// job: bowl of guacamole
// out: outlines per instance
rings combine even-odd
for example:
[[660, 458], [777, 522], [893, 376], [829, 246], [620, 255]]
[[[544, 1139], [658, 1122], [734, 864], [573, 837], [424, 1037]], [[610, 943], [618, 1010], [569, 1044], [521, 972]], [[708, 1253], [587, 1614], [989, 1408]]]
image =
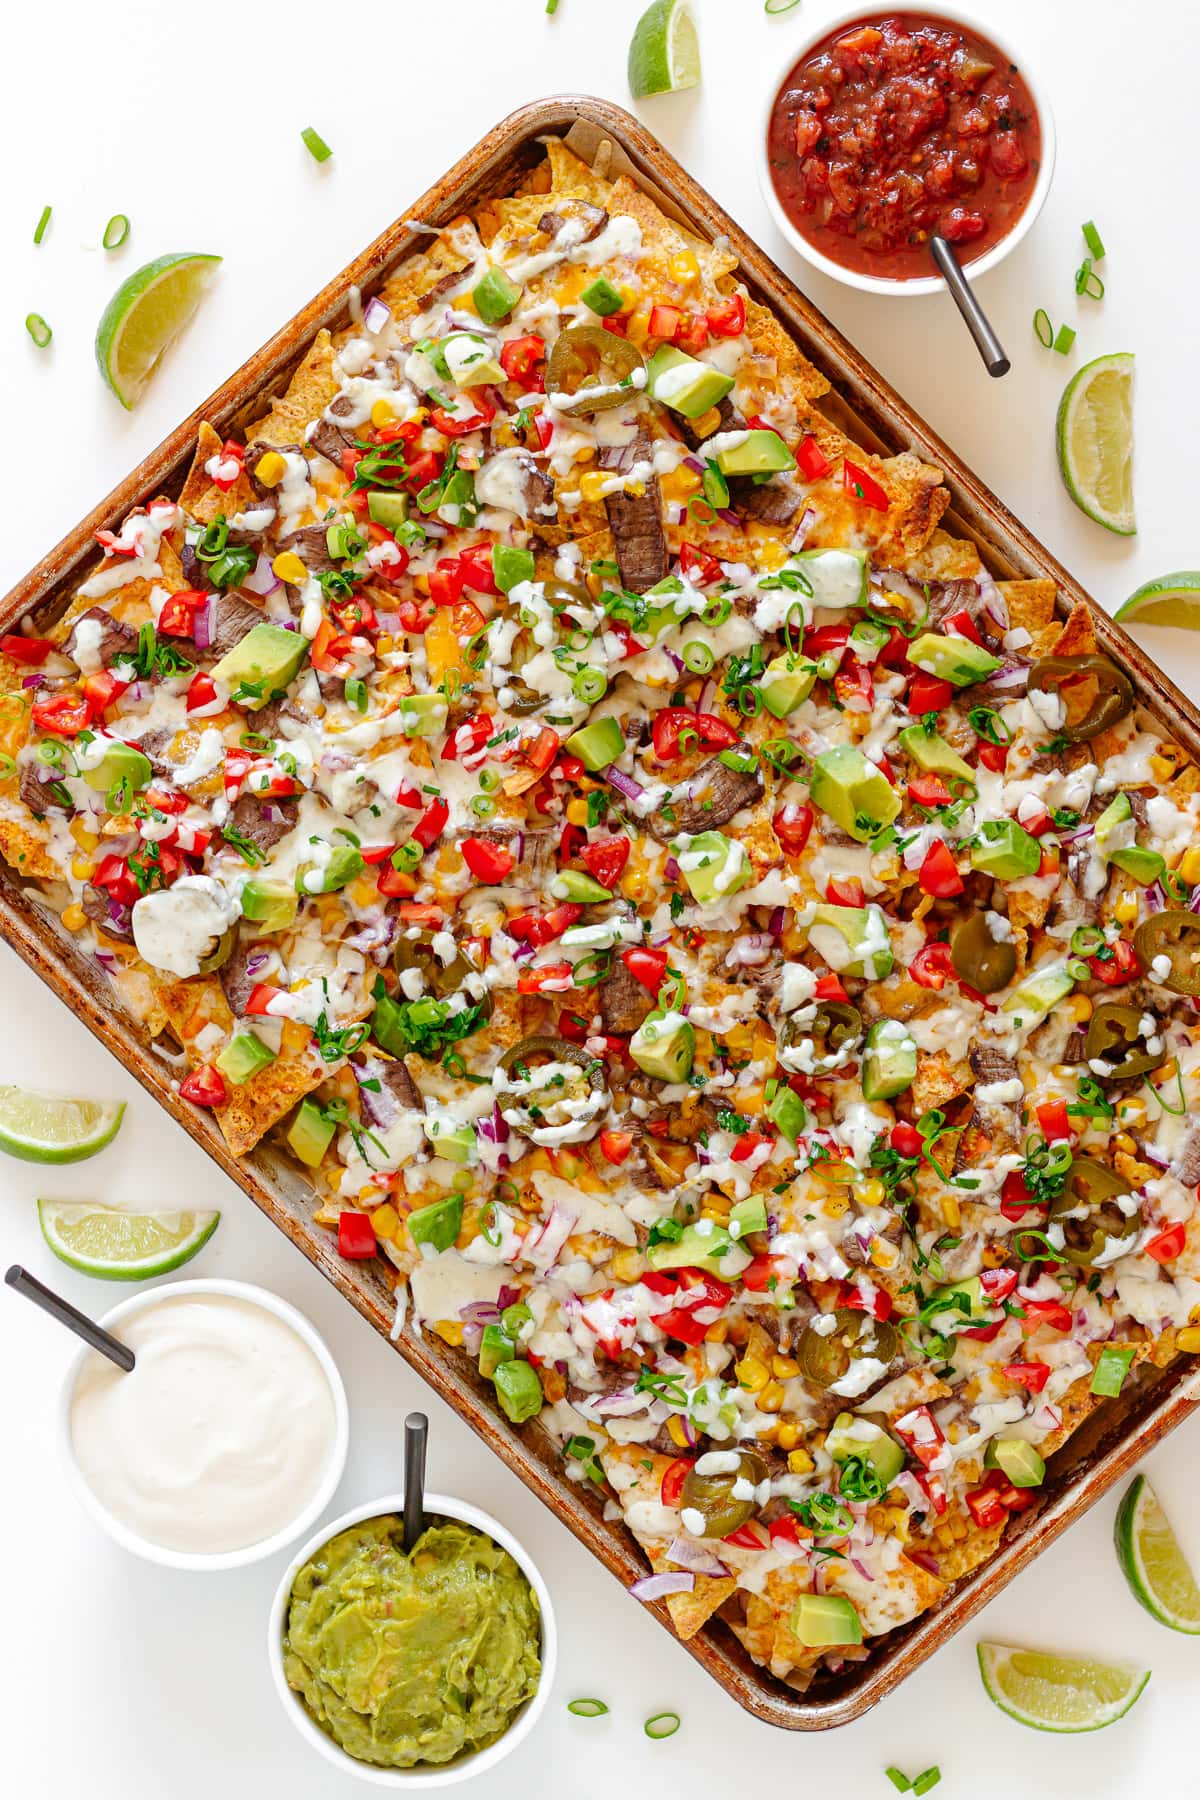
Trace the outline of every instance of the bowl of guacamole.
[[555, 1664], [555, 1627], [548, 1591], [528, 1553], [494, 1519], [463, 1502], [427, 1493], [425, 1530], [410, 1553], [403, 1550], [402, 1495], [389, 1496], [345, 1514], [304, 1545], [281, 1581], [270, 1618], [269, 1650], [275, 1686], [295, 1726], [322, 1755], [379, 1786], [442, 1787], [492, 1767], [527, 1735], [548, 1697]]

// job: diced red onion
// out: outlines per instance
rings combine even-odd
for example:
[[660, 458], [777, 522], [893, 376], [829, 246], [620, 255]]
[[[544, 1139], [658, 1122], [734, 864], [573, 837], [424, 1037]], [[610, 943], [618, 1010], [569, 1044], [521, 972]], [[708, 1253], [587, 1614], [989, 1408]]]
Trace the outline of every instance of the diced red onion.
[[1083, 823], [1073, 829], [1059, 833], [1060, 841], [1064, 843], [1081, 842], [1091, 837], [1095, 829], [1094, 824]]
[[524, 1253], [527, 1260], [540, 1269], [549, 1269], [556, 1261], [577, 1222], [577, 1216], [555, 1202], [542, 1230], [532, 1245], [527, 1245]]
[[695, 473], [703, 474], [705, 469], [704, 463], [699, 459], [689, 454], [682, 459], [683, 466]]
[[768, 932], [745, 934], [736, 941], [729, 954], [729, 962], [735, 966], [756, 966], [766, 961], [769, 957], [773, 941], [772, 935]]
[[482, 1326], [499, 1322], [501, 1309], [496, 1302], [476, 1301], [459, 1308], [459, 1318], [466, 1323]]
[[675, 651], [665, 647], [665, 652], [667, 656], [672, 663], [677, 673], [683, 672], [685, 666], [682, 657], [678, 655]]
[[854, 1555], [850, 1555], [848, 1559], [855, 1570], [864, 1581], [873, 1582], [875, 1577], [861, 1560]]
[[702, 689], [697, 705], [697, 712], [711, 712], [717, 695], [718, 691], [715, 681], [710, 677]]
[[644, 791], [641, 785], [631, 777], [616, 769], [610, 765], [605, 771], [606, 778], [613, 787], [626, 798], [632, 801], [640, 799]]
[[23, 689], [27, 689], [39, 687], [43, 684], [44, 677], [40, 674], [35, 673], [22, 678], [21, 685]]
[[774, 908], [770, 915], [768, 926], [768, 933], [773, 939], [777, 939], [783, 932], [786, 916], [786, 910], [782, 905]]
[[669, 1545], [666, 1553], [668, 1560], [695, 1574], [721, 1578], [729, 1576], [730, 1570], [711, 1550], [684, 1537], [675, 1537]]
[[905, 1496], [914, 1511], [929, 1512], [931, 1504], [929, 1497], [921, 1487], [914, 1474], [908, 1470], [903, 1470], [896, 1476], [894, 1485], [898, 1487]]
[[816, 512], [814, 508], [807, 505], [801, 516], [789, 545], [789, 549], [794, 552], [803, 549], [809, 533], [816, 520]]
[[382, 331], [392, 319], [391, 309], [377, 296], [373, 296], [367, 304], [363, 314], [363, 327], [370, 335], [375, 335]]
[[380, 632], [392, 635], [396, 635], [401, 629], [400, 615], [396, 612], [382, 612], [376, 611], [376, 617], [377, 625]]
[[1141, 1147], [1140, 1154], [1144, 1156], [1146, 1160], [1161, 1168], [1167, 1168], [1171, 1161], [1169, 1154], [1159, 1148], [1155, 1143], [1144, 1143]]
[[268, 595], [284, 584], [275, 574], [271, 564], [271, 559], [264, 553], [260, 551], [254, 571], [242, 581], [241, 586], [246, 590], [261, 596]]
[[740, 516], [730, 508], [716, 508], [717, 516], [722, 522], [736, 529], [740, 529], [741, 523]]
[[506, 1283], [500, 1290], [497, 1296], [496, 1305], [501, 1312], [520, 1300], [520, 1289]]
[[598, 1417], [627, 1417], [646, 1411], [650, 1402], [647, 1393], [637, 1393], [633, 1388], [618, 1390], [608, 1394], [595, 1396], [589, 1403], [588, 1410]]
[[193, 632], [196, 649], [204, 652], [211, 647], [213, 630], [215, 622], [215, 596], [193, 615]]
[[1189, 902], [1189, 909], [1193, 912], [1200, 913], [1200, 884], [1198, 884], [1195, 892]]
[[870, 576], [872, 583], [886, 592], [895, 594], [922, 605], [925, 601], [925, 595], [920, 585], [901, 571], [889, 568], [879, 568], [872, 566]]
[[674, 1594], [693, 1592], [695, 1584], [695, 1575], [689, 1572], [669, 1573], [666, 1572], [642, 1578], [630, 1585], [629, 1591], [632, 1596], [642, 1601], [653, 1602]]
[[906, 1548], [905, 1554], [909, 1560], [936, 1576], [940, 1575], [938, 1561], [931, 1553], [914, 1548]]
[[1145, 892], [1145, 900], [1148, 911], [1154, 913], [1165, 909], [1167, 905], [1167, 898], [1160, 882], [1156, 880]]
[[107, 972], [111, 972], [116, 964], [116, 958], [112, 952], [103, 948], [97, 948], [94, 953], [94, 958]]
[[269, 960], [269, 954], [260, 952], [247, 957], [246, 972], [248, 976], [256, 976], [267, 964]]
[[699, 1440], [699, 1435], [691, 1420], [686, 1415], [680, 1414], [676, 1416], [685, 1441], [688, 1447], [695, 1447]]
[[1028, 685], [1031, 664], [1022, 660], [1013, 662], [988, 677], [987, 684], [992, 691], [1016, 694], [1024, 693]]
[[668, 880], [674, 881], [679, 878], [680, 870], [676, 858], [672, 855], [667, 858], [664, 867], [664, 872]]

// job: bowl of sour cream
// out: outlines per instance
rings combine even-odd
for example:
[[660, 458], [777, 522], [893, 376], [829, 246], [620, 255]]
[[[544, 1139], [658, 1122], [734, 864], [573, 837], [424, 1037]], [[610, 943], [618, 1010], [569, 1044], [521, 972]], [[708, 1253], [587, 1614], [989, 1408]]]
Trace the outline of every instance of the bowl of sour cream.
[[229, 1569], [266, 1558], [310, 1529], [334, 1494], [344, 1469], [348, 1446], [348, 1406], [339, 1372], [321, 1337], [299, 1311], [260, 1287], [224, 1280], [190, 1280], [143, 1293], [118, 1304], [99, 1322], [134, 1351], [137, 1364], [128, 1375], [86, 1347], [75, 1357], [64, 1384], [60, 1413], [61, 1438], [69, 1477], [86, 1511], [118, 1544], [150, 1561], [180, 1569]]

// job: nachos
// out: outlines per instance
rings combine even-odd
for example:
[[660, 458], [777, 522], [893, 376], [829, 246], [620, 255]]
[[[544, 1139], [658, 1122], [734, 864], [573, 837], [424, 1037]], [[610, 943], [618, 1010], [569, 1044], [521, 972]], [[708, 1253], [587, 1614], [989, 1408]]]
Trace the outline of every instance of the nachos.
[[1048, 1456], [1144, 1362], [1200, 1346], [1194, 997], [1200, 993], [1198, 770], [1138, 709], [1128, 676], [1098, 650], [1086, 609], [1060, 620], [1049, 581], [999, 581], [940, 523], [949, 498], [937, 468], [849, 443], [821, 406], [828, 384], [741, 285], [727, 248], [691, 239], [625, 177], [608, 182], [554, 141], [522, 190], [452, 222], [334, 334], [319, 333], [286, 390], [235, 438], [203, 426], [184, 490], [131, 513], [52, 630], [0, 641], [0, 848], [178, 1066], [183, 1096], [213, 1113], [238, 1156], [272, 1132], [305, 1165], [343, 1256], [387, 1255], [410, 1320], [473, 1357], [514, 1423], [541, 1417], [574, 1480], [599, 1487], [641, 1545], [682, 1636], [718, 1613], [756, 1659], [798, 1688], [936, 1603], [1038, 1499]]

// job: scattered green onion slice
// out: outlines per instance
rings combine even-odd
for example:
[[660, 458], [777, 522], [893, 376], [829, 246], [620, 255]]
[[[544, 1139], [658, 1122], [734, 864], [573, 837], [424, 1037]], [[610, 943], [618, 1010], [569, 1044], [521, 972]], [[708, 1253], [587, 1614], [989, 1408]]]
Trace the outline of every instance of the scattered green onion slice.
[[1091, 257], [1085, 257], [1075, 275], [1075, 290], [1077, 295], [1088, 297], [1098, 301], [1104, 297], [1105, 285], [1102, 279], [1094, 270]]
[[[598, 1717], [609, 1713], [609, 1706], [599, 1699], [586, 1697], [569, 1701], [567, 1710], [576, 1716], [588, 1718]], [[553, 0], [553, 4], [557, 4], [557, 0]]]
[[715, 509], [709, 501], [700, 495], [695, 495], [687, 502], [687, 509], [692, 518], [698, 523], [704, 525], [712, 525], [716, 520], [717, 515]]
[[479, 784], [481, 789], [488, 793], [496, 791], [501, 786], [501, 778], [497, 771], [486, 769], [481, 769], [478, 775]]
[[490, 794], [480, 793], [471, 797], [469, 804], [477, 817], [486, 818], [493, 816], [497, 809], [497, 802]]
[[558, 5], [558, 0], [546, 0], [546, 5], [545, 10], [547, 14], [552, 16], [556, 13]]
[[1054, 329], [1048, 314], [1044, 309], [1040, 308], [1035, 312], [1033, 319], [1033, 328], [1040, 343], [1047, 349], [1051, 348], [1054, 340]]
[[941, 1771], [935, 1764], [914, 1779], [912, 1786], [913, 1795], [921, 1796], [928, 1792], [941, 1781]]
[[16, 772], [16, 764], [14, 758], [6, 753], [0, 753], [0, 780], [7, 780]]
[[392, 858], [393, 865], [399, 871], [412, 870], [421, 862], [423, 854], [421, 846], [414, 841], [409, 840], [395, 851]]
[[775, 15], [784, 13], [790, 10], [799, 3], [799, 0], [765, 0], [764, 10], [769, 15]]
[[332, 154], [331, 148], [312, 126], [303, 128], [301, 134], [302, 140], [312, 156], [318, 163], [322, 163], [329, 159]]
[[365, 714], [368, 708], [368, 693], [364, 682], [359, 677], [353, 677], [345, 681], [345, 697], [348, 703], [356, 708], [359, 713]]
[[1074, 329], [1064, 324], [1059, 329], [1054, 339], [1053, 348], [1055, 352], [1065, 355], [1071, 350], [1077, 335]]
[[40, 348], [45, 348], [50, 344], [53, 334], [52, 329], [43, 317], [36, 313], [30, 313], [25, 319], [25, 327], [35, 345]]
[[585, 665], [579, 669], [573, 678], [572, 686], [575, 694], [580, 700], [590, 704], [600, 700], [608, 690], [608, 679], [606, 673], [599, 667], [592, 665]]
[[52, 215], [52, 205], [46, 205], [43, 209], [33, 236], [33, 241], [36, 246], [41, 244]]
[[912, 1787], [912, 1781], [897, 1766], [890, 1766], [885, 1769], [886, 1775], [898, 1792], [907, 1793]]
[[714, 667], [715, 657], [712, 647], [702, 640], [696, 639], [684, 645], [682, 651], [682, 659], [686, 668], [695, 674], [706, 674]]
[[1102, 260], [1106, 254], [1103, 242], [1093, 221], [1089, 220], [1082, 225], [1082, 232], [1092, 259], [1096, 261]]
[[103, 248], [109, 252], [122, 246], [128, 237], [130, 230], [130, 221], [127, 215], [119, 213], [112, 216], [105, 227], [102, 239]]
[[643, 1728], [646, 1736], [655, 1741], [665, 1739], [673, 1735], [679, 1730], [681, 1723], [680, 1715], [672, 1711], [664, 1711], [646, 1720]]

